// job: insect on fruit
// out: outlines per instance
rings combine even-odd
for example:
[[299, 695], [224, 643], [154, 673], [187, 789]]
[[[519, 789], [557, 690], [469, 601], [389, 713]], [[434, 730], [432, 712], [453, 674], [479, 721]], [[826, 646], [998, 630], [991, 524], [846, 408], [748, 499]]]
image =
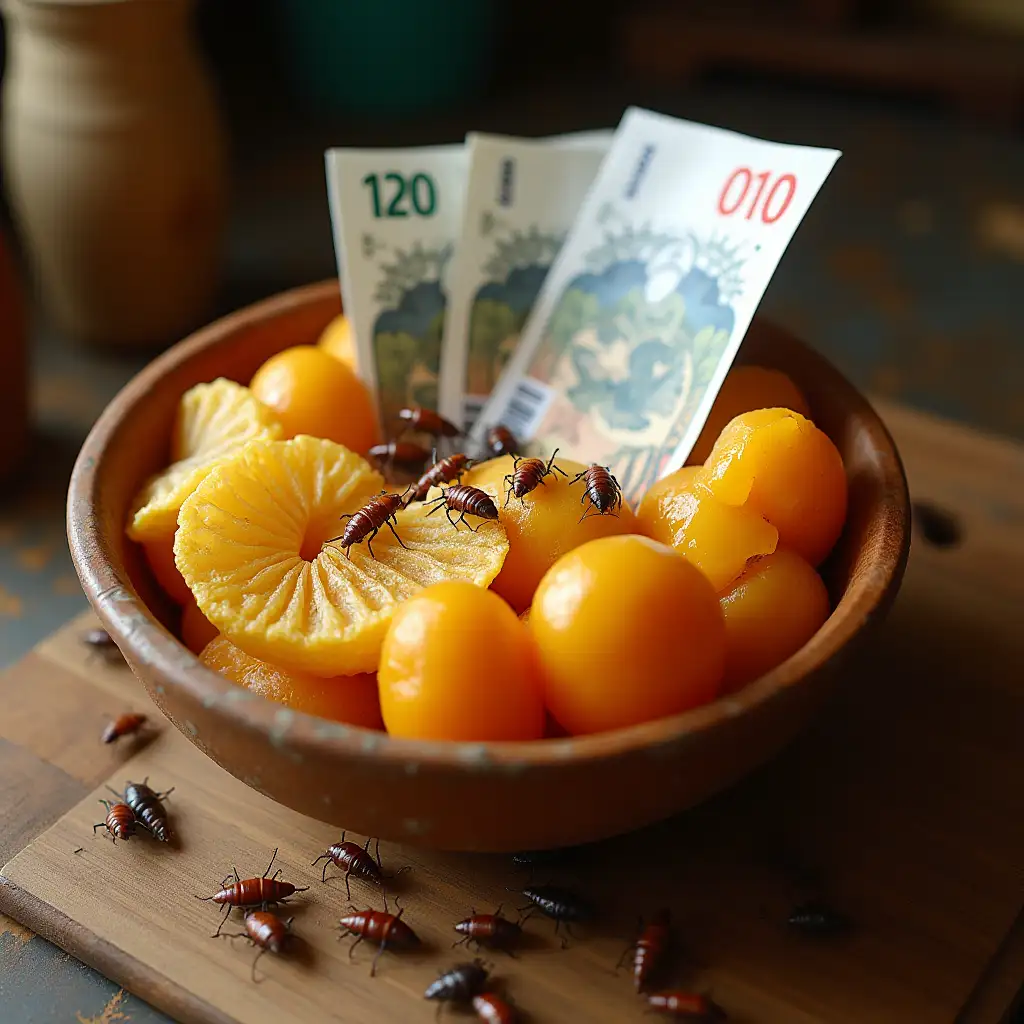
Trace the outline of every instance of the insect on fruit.
[[357, 512], [350, 514], [343, 514], [340, 518], [349, 520], [342, 534], [327, 541], [328, 545], [338, 540], [347, 557], [351, 560], [350, 547], [365, 540], [371, 556], [375, 558], [372, 549], [372, 541], [383, 526], [387, 525], [401, 546], [406, 547], [395, 529], [397, 522], [396, 512], [403, 507], [403, 499], [401, 495], [382, 490], [379, 495], [373, 496]]
[[100, 655], [111, 664], [126, 664], [123, 656], [116, 643], [107, 631], [101, 628], [93, 628], [86, 631], [82, 637], [82, 642], [94, 652]]
[[553, 476], [556, 472], [565, 477], [569, 475], [553, 463], [558, 451], [556, 447], [546, 465], [543, 460], [535, 457], [527, 458], [515, 456], [512, 473], [506, 475], [504, 481], [507, 486], [505, 508], [513, 496], [523, 501], [525, 496], [544, 483], [547, 476]]
[[138, 822], [143, 826], [160, 842], [168, 842], [170, 835], [167, 820], [167, 813], [162, 802], [173, 792], [174, 787], [162, 793], [156, 792], [148, 786], [148, 776], [140, 783], [133, 783], [129, 781], [122, 795], [111, 789], [110, 791], [131, 808]]
[[482, 960], [477, 959], [472, 962], [462, 963], [441, 974], [437, 979], [428, 986], [424, 993], [424, 999], [463, 1004], [468, 1004], [474, 996], [481, 993], [486, 985], [489, 973]]
[[[589, 920], [593, 915], [593, 909], [589, 903], [571, 890], [557, 886], [543, 885], [523, 889], [522, 894], [529, 902], [527, 906], [520, 909], [521, 913], [525, 911], [527, 915], [522, 918], [523, 923], [537, 912], [555, 920], [555, 935], [559, 934], [560, 925], [565, 924], [567, 933], [574, 938], [570, 924]], [[568, 943], [566, 937], [562, 937], [562, 947], [567, 949]]]
[[104, 821], [93, 825], [94, 835], [97, 828], [105, 827], [115, 843], [118, 839], [127, 840], [134, 835], [137, 823], [135, 815], [131, 808], [125, 803], [113, 803], [102, 798], [100, 801], [108, 811]]
[[[221, 890], [210, 896], [195, 898], [205, 901], [212, 901], [225, 907], [225, 912], [213, 937], [219, 936], [230, 912], [233, 907], [251, 908], [258, 907], [264, 910], [271, 904], [282, 902], [297, 892], [305, 891], [308, 887], [296, 887], [290, 883], [280, 880], [278, 876], [282, 873], [280, 868], [273, 876], [268, 877], [278, 852], [275, 848], [271, 861], [263, 875], [256, 878], [240, 879], [236, 868], [221, 881]], [[235, 882], [228, 884], [232, 876]]]
[[649, 995], [647, 1000], [649, 1009], [667, 1016], [689, 1021], [693, 1024], [710, 1024], [728, 1019], [724, 1010], [705, 995], [681, 990], [667, 990]]
[[394, 440], [387, 443], [373, 446], [368, 450], [368, 457], [380, 466], [398, 466], [405, 469], [421, 469], [430, 456], [430, 452], [420, 445], [413, 442]]
[[351, 875], [376, 885], [383, 890], [386, 877], [395, 877], [410, 868], [407, 864], [392, 876], [385, 876], [380, 859], [379, 838], [376, 842], [375, 857], [369, 854], [370, 838], [362, 848], [357, 843], [344, 839], [347, 832], [343, 831], [339, 842], [331, 845], [313, 861], [312, 866], [324, 859], [322, 879], [326, 884], [326, 872], [331, 863], [344, 870], [347, 896], [351, 899], [350, 880]]
[[137, 732], [147, 720], [147, 715], [135, 713], [126, 713], [119, 716], [105, 727], [101, 737], [103, 743], [109, 744], [125, 736], [131, 735]]
[[517, 1017], [516, 1012], [512, 1006], [493, 993], [482, 993], [473, 997], [472, 1006], [478, 1020], [484, 1024], [515, 1024]]
[[638, 937], [634, 945], [624, 953], [624, 957], [633, 952], [633, 977], [635, 990], [640, 993], [645, 991], [648, 982], [657, 970], [663, 960], [670, 941], [671, 916], [669, 909], [660, 909], [645, 926], [641, 918]]
[[848, 917], [819, 901], [813, 900], [798, 905], [792, 910], [786, 920], [786, 924], [795, 931], [807, 936], [818, 937], [831, 937], [846, 932], [852, 926]]
[[580, 503], [590, 500], [580, 519], [580, 523], [591, 514], [615, 514], [622, 506], [622, 496], [619, 483], [607, 467], [592, 464], [585, 470], [579, 473], [570, 481], [570, 486], [583, 479], [584, 485], [584, 492]]
[[384, 912], [368, 909], [360, 911], [351, 906], [351, 913], [341, 918], [339, 923], [342, 930], [342, 937], [347, 934], [356, 936], [355, 942], [349, 947], [349, 957], [353, 958], [354, 950], [363, 940], [376, 944], [378, 948], [371, 965], [370, 977], [375, 976], [377, 962], [386, 949], [409, 950], [417, 947], [420, 943], [419, 936], [401, 919], [405, 908], [400, 909], [397, 915], [390, 914], [387, 910], [386, 896]]
[[477, 914], [474, 908], [470, 917], [456, 923], [453, 929], [463, 937], [456, 941], [453, 946], [475, 943], [478, 947], [483, 946], [500, 949], [514, 956], [509, 947], [516, 944], [522, 936], [522, 930], [519, 924], [501, 916], [502, 905], [492, 914]]
[[518, 453], [519, 443], [512, 431], [503, 425], [499, 424], [489, 428], [486, 435], [485, 442], [487, 450], [492, 457], [499, 457], [505, 455], [514, 455]]
[[406, 429], [422, 432], [437, 437], [453, 438], [461, 436], [462, 432], [457, 426], [433, 410], [417, 406], [399, 409], [398, 418], [406, 424]]
[[226, 935], [229, 939], [246, 938], [259, 949], [252, 963], [251, 976], [254, 983], [256, 982], [256, 963], [267, 952], [280, 954], [289, 935], [293, 918], [284, 921], [271, 911], [249, 911], [244, 918], [244, 932]]
[[[466, 484], [453, 484], [446, 488], [441, 495], [427, 503], [434, 506], [427, 515], [431, 515], [441, 508], [445, 508], [447, 520], [457, 529], [461, 523], [465, 522], [468, 528], [475, 533], [484, 523], [483, 521], [474, 528], [466, 520], [467, 515], [477, 516], [484, 521], [498, 521], [498, 511], [491, 496], [479, 488]], [[460, 514], [456, 520], [452, 518], [452, 512]]]
[[457, 453], [435, 462], [406, 492], [406, 506], [413, 501], [421, 501], [425, 498], [432, 487], [460, 481], [463, 473], [471, 467], [473, 460], [463, 453]]

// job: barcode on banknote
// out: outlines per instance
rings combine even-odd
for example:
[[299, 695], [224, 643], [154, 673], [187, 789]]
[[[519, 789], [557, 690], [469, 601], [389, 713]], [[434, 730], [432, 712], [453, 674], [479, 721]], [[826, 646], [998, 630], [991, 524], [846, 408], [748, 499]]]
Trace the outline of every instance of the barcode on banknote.
[[486, 398], [477, 396], [465, 396], [463, 400], [463, 409], [464, 431], [468, 434], [476, 422], [487, 400]]
[[530, 440], [536, 432], [554, 398], [554, 391], [542, 383], [530, 378], [525, 378], [517, 383], [500, 421], [522, 440]]

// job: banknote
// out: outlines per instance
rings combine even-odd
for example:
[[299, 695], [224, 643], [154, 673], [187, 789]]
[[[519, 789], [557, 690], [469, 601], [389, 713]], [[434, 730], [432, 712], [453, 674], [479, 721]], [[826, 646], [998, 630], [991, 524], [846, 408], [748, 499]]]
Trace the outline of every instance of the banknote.
[[763, 294], [789, 242], [839, 155], [839, 151], [769, 142], [631, 107], [625, 114], [567, 238], [544, 283], [516, 349], [473, 429], [478, 442], [487, 426], [502, 422], [538, 452], [559, 447], [566, 456], [611, 467], [628, 497], [636, 497], [658, 478], [683, 464], [696, 439]]
[[443, 344], [444, 356], [440, 388], [441, 411], [453, 421], [471, 426], [514, 350], [523, 324], [533, 306], [541, 286], [608, 148], [611, 131], [575, 133], [542, 139], [527, 139], [472, 133], [467, 138], [469, 167], [462, 229], [456, 249]]
[[448, 276], [461, 223], [467, 166], [465, 145], [397, 149], [329, 149], [326, 155], [328, 193], [344, 306], [354, 331], [359, 372], [374, 394], [385, 436], [393, 435], [398, 410], [412, 403], [437, 409]]

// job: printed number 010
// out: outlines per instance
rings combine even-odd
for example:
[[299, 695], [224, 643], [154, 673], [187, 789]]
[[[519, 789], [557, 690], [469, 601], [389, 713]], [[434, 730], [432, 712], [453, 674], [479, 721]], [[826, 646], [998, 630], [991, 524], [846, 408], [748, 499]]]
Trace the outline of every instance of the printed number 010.
[[718, 199], [718, 212], [724, 216], [732, 216], [743, 209], [744, 219], [751, 220], [757, 215], [766, 224], [772, 224], [779, 220], [790, 206], [796, 190], [796, 177], [789, 173], [779, 176], [769, 185], [773, 172], [765, 171], [756, 174], [745, 166], [734, 171], [727, 180]]
[[409, 205], [411, 201], [412, 211], [419, 216], [428, 217], [435, 213], [437, 200], [435, 183], [429, 175], [419, 172], [407, 178], [393, 170], [381, 176], [375, 173], [368, 173], [360, 183], [370, 189], [372, 209], [374, 218], [404, 218], [410, 215]]

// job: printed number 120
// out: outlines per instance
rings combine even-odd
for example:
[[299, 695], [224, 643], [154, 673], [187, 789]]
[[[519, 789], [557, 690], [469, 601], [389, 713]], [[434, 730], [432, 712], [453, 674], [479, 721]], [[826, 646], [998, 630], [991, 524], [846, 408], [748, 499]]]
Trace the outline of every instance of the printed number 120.
[[742, 211], [745, 220], [752, 220], [756, 215], [766, 224], [772, 224], [779, 220], [789, 207], [796, 192], [797, 178], [789, 172], [773, 179], [773, 172], [765, 171], [755, 174], [750, 168], [740, 167], [731, 174], [723, 187], [718, 200], [718, 212], [724, 216], [730, 216]]
[[375, 218], [402, 218], [410, 216], [410, 207], [415, 214], [426, 218], [435, 214], [437, 201], [436, 187], [432, 177], [422, 172], [416, 173], [408, 178], [397, 172], [392, 171], [381, 175], [369, 173], [361, 180], [361, 184], [369, 188], [373, 214]]

